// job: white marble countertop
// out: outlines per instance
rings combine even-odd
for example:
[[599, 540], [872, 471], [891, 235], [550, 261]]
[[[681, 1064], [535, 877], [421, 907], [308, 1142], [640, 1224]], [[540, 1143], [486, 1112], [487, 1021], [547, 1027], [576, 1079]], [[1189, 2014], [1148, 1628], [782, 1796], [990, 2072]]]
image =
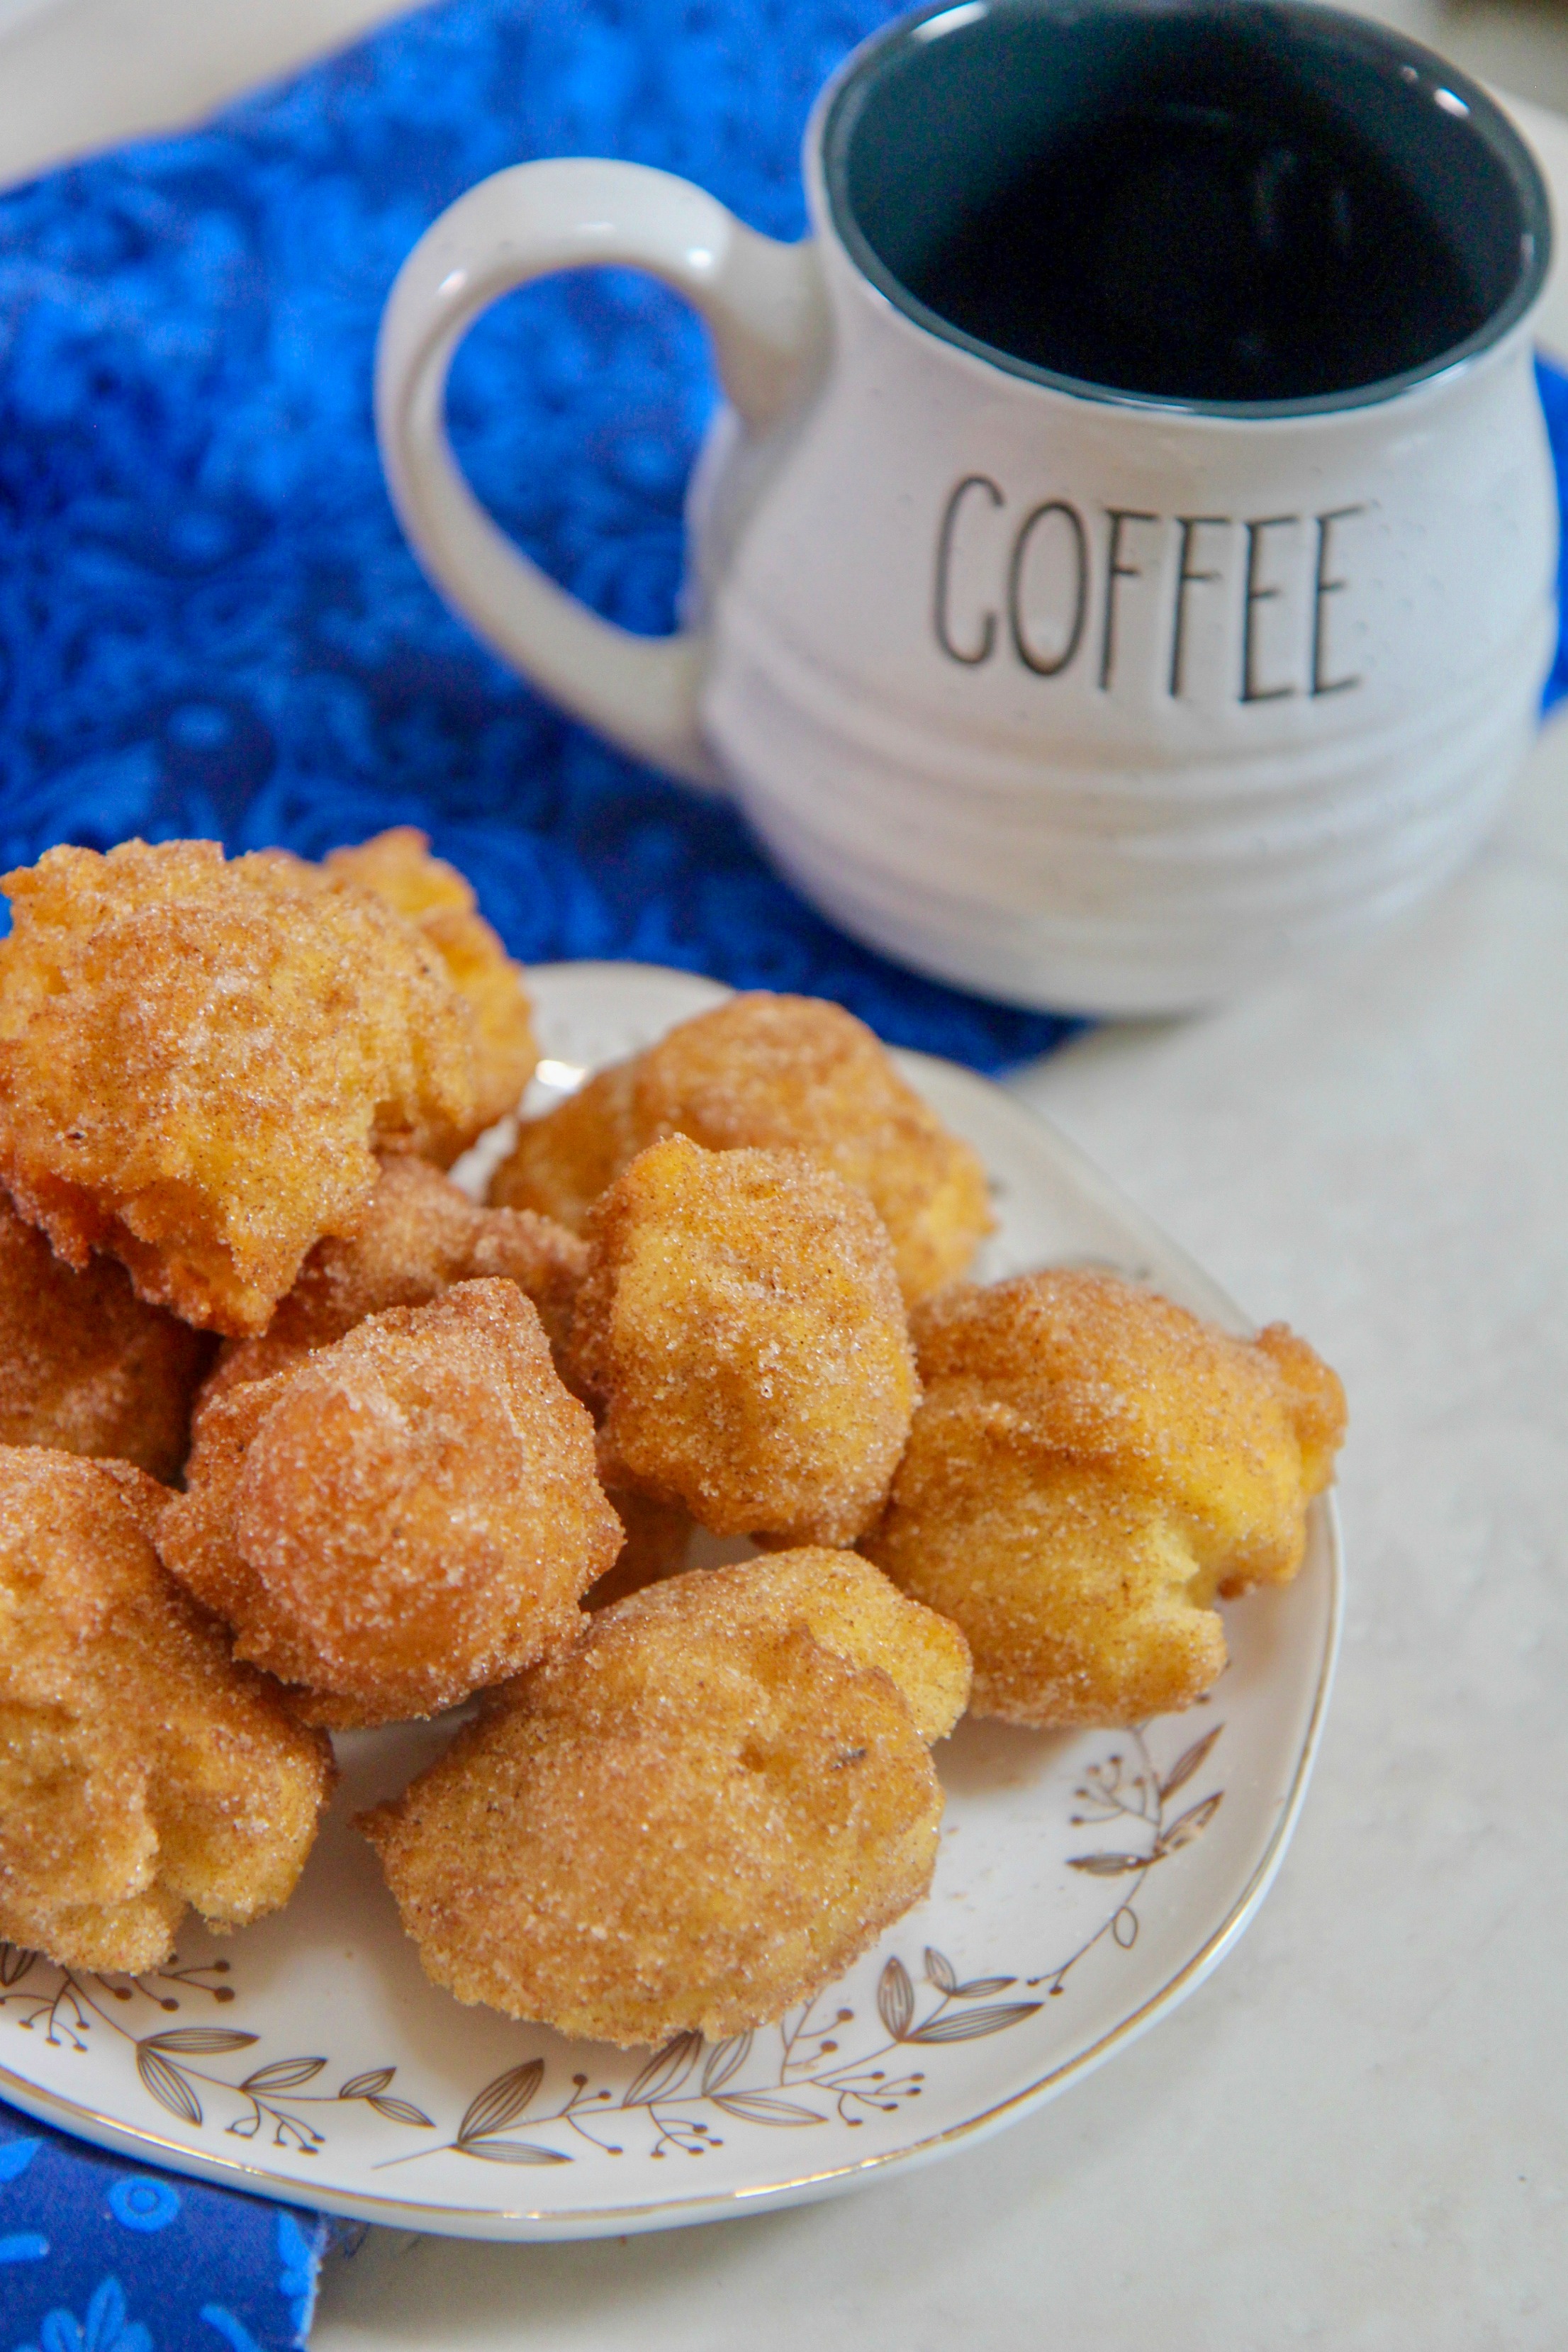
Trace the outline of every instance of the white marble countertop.
[[[379, 2232], [326, 2277], [315, 2352], [496, 2352], [531, 2345], [582, 2352], [792, 2352], [807, 2344], [889, 2352], [1072, 2345], [1101, 2352], [1271, 2352], [1294, 2344], [1363, 2352], [1527, 2352], [1568, 2343], [1568, 1901], [1562, 1801], [1568, 1764], [1568, 721], [1546, 731], [1497, 837], [1438, 902], [1331, 976], [1185, 1023], [1107, 1029], [1015, 1082], [1259, 1316], [1290, 1318], [1344, 1371], [1353, 1415], [1342, 1486], [1352, 1592], [1341, 1676], [1315, 1784], [1279, 1884], [1240, 1948], [1178, 2013], [1058, 2103], [983, 2147], [836, 2203], [652, 2237], [575, 2246], [504, 2249]], [[382, 0], [0, 0], [0, 179], [199, 110], [394, 11]], [[1568, 192], [1568, 125], [1520, 106], [1560, 192]], [[1550, 297], [1546, 338], [1568, 351], [1568, 278]]]

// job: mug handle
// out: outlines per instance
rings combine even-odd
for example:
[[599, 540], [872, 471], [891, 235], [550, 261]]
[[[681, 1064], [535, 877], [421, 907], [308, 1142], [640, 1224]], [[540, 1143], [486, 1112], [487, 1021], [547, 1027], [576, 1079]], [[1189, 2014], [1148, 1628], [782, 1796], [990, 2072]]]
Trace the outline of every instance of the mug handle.
[[709, 641], [703, 630], [649, 639], [602, 620], [522, 556], [476, 500], [453, 458], [444, 418], [446, 381], [458, 343], [478, 315], [504, 294], [546, 274], [587, 266], [629, 265], [646, 269], [688, 299], [710, 324], [723, 390], [751, 431], [765, 431], [789, 406], [826, 346], [826, 306], [813, 243], [785, 245], [755, 233], [695, 185], [654, 169], [608, 160], [565, 160], [525, 163], [500, 172], [467, 192], [433, 223], [402, 267], [384, 313], [376, 352], [375, 408], [381, 455], [394, 507], [421, 563], [479, 635], [562, 706], [632, 754], [700, 789], [721, 790], [720, 773], [699, 729], [698, 702]]

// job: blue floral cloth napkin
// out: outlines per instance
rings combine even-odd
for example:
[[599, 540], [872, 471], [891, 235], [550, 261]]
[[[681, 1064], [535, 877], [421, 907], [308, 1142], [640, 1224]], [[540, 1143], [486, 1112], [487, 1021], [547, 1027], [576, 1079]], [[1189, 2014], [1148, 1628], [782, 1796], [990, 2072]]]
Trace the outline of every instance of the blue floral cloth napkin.
[[320, 2217], [157, 2172], [70, 2140], [0, 2105], [0, 2344], [5, 2352], [289, 2352], [306, 2343], [329, 2225]]
[[[397, 266], [437, 212], [478, 178], [526, 157], [573, 152], [623, 156], [692, 176], [764, 231], [795, 237], [805, 228], [798, 149], [812, 96], [843, 54], [894, 11], [875, 0], [447, 0], [189, 136], [125, 151], [0, 198], [0, 861], [30, 862], [49, 842], [193, 834], [315, 853], [399, 821], [417, 824], [478, 883], [486, 912], [522, 958], [632, 957], [840, 999], [889, 1037], [993, 1069], [1048, 1049], [1068, 1024], [980, 1001], [900, 971], [831, 929], [775, 877], [733, 813], [686, 796], [566, 722], [494, 662], [438, 602], [404, 544], [381, 482], [368, 404], [374, 330]], [[642, 632], [669, 628], [680, 568], [682, 487], [715, 395], [700, 326], [667, 290], [628, 273], [595, 273], [529, 289], [480, 324], [458, 358], [450, 402], [454, 440], [477, 488], [527, 551], [598, 611]]]
[[[812, 95], [846, 50], [893, 12], [870, 0], [447, 0], [189, 136], [125, 151], [0, 197], [0, 865], [32, 862], [50, 843], [193, 834], [315, 853], [398, 822], [417, 824], [476, 881], [486, 912], [523, 960], [627, 956], [839, 999], [888, 1037], [994, 1070], [1058, 1044], [1073, 1024], [984, 1002], [904, 972], [832, 930], [773, 875], [731, 812], [686, 796], [565, 721], [492, 661], [434, 596], [404, 544], [383, 490], [368, 412], [374, 332], [397, 265], [437, 212], [484, 173], [533, 155], [618, 155], [689, 174], [769, 234], [802, 233], [798, 146]], [[605, 272], [514, 296], [474, 331], [453, 373], [452, 436], [477, 488], [524, 548], [600, 613], [643, 632], [669, 627], [680, 568], [682, 487], [715, 394], [692, 317], [651, 281]], [[0, 2352], [267, 2352], [304, 2342], [327, 2225], [311, 2217], [99, 2154], [0, 2106]], [[1559, 459], [1568, 453], [1568, 378], [1543, 369], [1542, 394]], [[1568, 655], [1560, 654], [1548, 698], [1568, 691]]]

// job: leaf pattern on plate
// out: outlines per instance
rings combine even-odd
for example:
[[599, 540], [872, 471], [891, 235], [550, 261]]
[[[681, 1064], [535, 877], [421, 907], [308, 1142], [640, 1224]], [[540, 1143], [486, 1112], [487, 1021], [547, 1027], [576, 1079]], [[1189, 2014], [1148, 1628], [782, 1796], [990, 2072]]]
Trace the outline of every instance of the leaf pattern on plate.
[[1155, 1858], [1163, 1858], [1189, 1843], [1207, 1827], [1222, 1802], [1223, 1791], [1217, 1791], [1185, 1812], [1162, 1834], [1155, 1846]]
[[1224, 1726], [1217, 1723], [1205, 1735], [1187, 1748], [1170, 1769], [1161, 1784], [1160, 1792], [1162, 1799], [1167, 1799], [1184, 1784], [1201, 1768], [1221, 1735]]
[[[181, 1999], [165, 1989], [174, 1985], [226, 2004], [236, 1998], [233, 1986], [212, 1981], [229, 1973], [227, 1958], [182, 1969], [177, 1957], [150, 1976], [90, 1975], [42, 1960], [39, 1956], [0, 1944], [0, 2012], [16, 2001], [26, 2011], [16, 2021], [26, 2031], [42, 2027], [43, 2041], [83, 2052], [95, 2027], [103, 2027], [131, 2046], [142, 2086], [159, 2105], [195, 2130], [205, 2127], [206, 2107], [197, 2084], [237, 2104], [226, 2133], [248, 2141], [268, 2126], [273, 2146], [312, 2156], [324, 2143], [324, 2133], [298, 2109], [363, 2101], [385, 2120], [433, 2130], [432, 2119], [410, 2102], [384, 2095], [397, 2071], [391, 2065], [352, 2075], [336, 2094], [306, 2091], [331, 2062], [321, 2054], [297, 2055], [270, 2060], [235, 2082], [202, 2063], [255, 2047], [260, 2036], [239, 2027], [181, 2026], [138, 2035], [106, 2005], [148, 2003], [163, 2011], [179, 2009]], [[50, 1992], [24, 1990], [38, 1968], [55, 1978]]]
[[200, 2126], [204, 2118], [202, 2105], [184, 2074], [155, 2048], [143, 2042], [137, 2050], [136, 2069], [146, 2089], [160, 2105], [194, 2126]]
[[702, 2034], [694, 2031], [679, 2033], [653, 2055], [626, 2091], [621, 2103], [624, 2108], [653, 2104], [662, 2096], [671, 2095], [690, 2072], [704, 2045]]
[[915, 2005], [913, 1988], [907, 1969], [896, 1955], [885, 1964], [878, 1987], [877, 2004], [883, 2024], [894, 2042], [903, 2041], [910, 2028]]
[[570, 2157], [542, 2145], [493, 2138], [467, 2138], [454, 2143], [458, 2153], [490, 2162], [518, 2165], [551, 2165], [572, 2161]]
[[240, 2048], [254, 2045], [258, 2038], [255, 2033], [235, 2029], [210, 2029], [194, 2028], [160, 2032], [143, 2039], [142, 2048], [185, 2056], [223, 2054]]
[[1120, 1852], [1102, 1852], [1081, 1856], [1068, 1857], [1068, 1867], [1096, 1876], [1110, 1876], [1145, 1871], [1154, 1858], [1153, 1854]]
[[369, 2096], [366, 2101], [373, 2111], [384, 2119], [424, 2128], [435, 2128], [432, 2118], [412, 2103], [401, 2099], [376, 2095]]
[[827, 2119], [816, 2111], [761, 2093], [741, 2093], [732, 2095], [715, 2095], [713, 2101], [723, 2112], [757, 2124], [778, 2126], [798, 2126], [823, 2123]]
[[322, 2057], [310, 2057], [274, 2062], [246, 2077], [238, 2087], [245, 2091], [280, 2091], [300, 2088], [324, 2070], [328, 2061]]
[[935, 2018], [910, 2031], [905, 2037], [908, 2042], [927, 2045], [978, 2039], [1010, 2028], [1035, 2013], [1044, 2004], [1036, 2001], [999, 2004]]
[[337, 2095], [339, 2100], [371, 2099], [384, 2092], [394, 2079], [395, 2070], [391, 2067], [382, 2067], [352, 2076], [342, 2084]]
[[924, 1952], [924, 1969], [927, 1979], [942, 1991], [951, 1995], [959, 1990], [957, 1979], [952, 1965], [942, 1954], [929, 1946]]
[[1073, 1793], [1083, 1810], [1070, 1816], [1074, 1825], [1118, 1822], [1138, 1831], [1148, 1842], [1141, 1848], [1110, 1848], [1068, 1857], [1068, 1867], [1089, 1877], [1135, 1881], [1091, 1935], [1055, 1968], [1030, 1977], [1030, 1989], [1046, 1984], [1051, 1996], [1061, 1994], [1069, 1972], [1107, 1937], [1120, 1950], [1130, 1951], [1137, 1942], [1140, 1922], [1135, 1904], [1150, 1870], [1193, 1843], [1212, 1822], [1223, 1801], [1224, 1790], [1215, 1790], [1168, 1823], [1165, 1819], [1166, 1800], [1193, 1779], [1209, 1759], [1225, 1727], [1220, 1722], [1184, 1748], [1163, 1774], [1156, 1770], [1142, 1726], [1128, 1734], [1132, 1754], [1118, 1751], [1089, 1767]]
[[713, 2095], [742, 2069], [750, 2054], [754, 2037], [750, 2031], [717, 2044], [709, 2054], [702, 2075], [702, 2089], [707, 2095]]
[[521, 2063], [494, 2080], [474, 2097], [459, 2124], [457, 2138], [461, 2145], [484, 2139], [500, 2131], [524, 2113], [538, 2091], [543, 2076], [543, 2061], [536, 2059]]

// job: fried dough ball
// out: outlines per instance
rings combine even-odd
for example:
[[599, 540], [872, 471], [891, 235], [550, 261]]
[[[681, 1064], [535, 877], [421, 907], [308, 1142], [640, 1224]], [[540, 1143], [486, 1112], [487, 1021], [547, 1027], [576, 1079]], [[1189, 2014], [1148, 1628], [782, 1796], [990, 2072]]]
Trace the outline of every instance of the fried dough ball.
[[166, 1961], [188, 1904], [217, 1928], [243, 1924], [281, 1906], [290, 1895], [312, 1843], [332, 1775], [327, 1741], [296, 1722], [261, 1675], [231, 1663], [224, 1639], [162, 1569], [150, 1538], [163, 1495], [151, 1479], [125, 1464], [93, 1462], [42, 1447], [0, 1447], [0, 1937], [73, 1968], [138, 1972]]
[[14, 929], [0, 945], [0, 1181], [67, 1262], [81, 1269], [95, 1247], [122, 1259], [140, 1295], [193, 1322], [239, 1335], [260, 1329], [319, 1238], [353, 1232], [376, 1181], [375, 1147], [407, 1148], [448, 1160], [476, 1133], [472, 1021], [433, 948], [374, 897], [279, 851], [257, 852], [226, 864], [215, 843], [130, 841], [107, 854], [61, 846], [0, 883], [13, 902]]
[[516, 1148], [492, 1181], [491, 1198], [500, 1204], [534, 1208], [576, 1231], [591, 1204], [640, 1149], [678, 1131], [710, 1150], [744, 1147], [799, 1149], [869, 1195], [891, 1236], [900, 1285], [910, 1304], [962, 1276], [991, 1223], [984, 1169], [972, 1148], [950, 1133], [904, 1079], [872, 1031], [837, 1004], [809, 998], [758, 992], [740, 995], [679, 1025], [636, 1060], [601, 1072], [557, 1108], [522, 1127]]
[[614, 1561], [623, 1533], [595, 1479], [592, 1420], [555, 1375], [537, 1311], [510, 1280], [462, 1282], [422, 1307], [385, 1309], [294, 1367], [218, 1395], [201, 1414], [184, 1494], [169, 1500], [158, 1533], [163, 1560], [194, 1595], [234, 1627], [236, 1654], [340, 1706], [323, 1710], [337, 1723], [385, 1721], [430, 1714], [531, 1664], [576, 1632], [579, 1597]]
[[401, 1154], [384, 1164], [363, 1222], [351, 1239], [326, 1239], [316, 1246], [262, 1335], [227, 1344], [203, 1393], [202, 1406], [230, 1387], [294, 1366], [308, 1353], [343, 1337], [369, 1315], [392, 1307], [423, 1305], [461, 1280], [506, 1277], [531, 1297], [552, 1346], [563, 1342], [574, 1294], [588, 1260], [584, 1243], [533, 1213], [480, 1208], [427, 1162]]
[[362, 1818], [428, 1976], [464, 2000], [620, 2045], [659, 2042], [682, 2030], [719, 2039], [769, 2021], [821, 1990], [930, 1888], [942, 1794], [907, 1702], [880, 1664], [861, 1663], [809, 1630], [810, 1604], [768, 1603], [754, 1580], [768, 1565], [689, 1572], [596, 1614], [575, 1648], [535, 1670], [508, 1705], [474, 1725], [398, 1800]]
[[875, 1520], [904, 1444], [918, 1389], [911, 1347], [886, 1232], [864, 1194], [797, 1152], [710, 1151], [676, 1135], [642, 1152], [595, 1206], [585, 1224], [591, 1259], [576, 1299], [566, 1361], [576, 1381], [605, 1406], [600, 1437], [607, 1480], [685, 1507], [700, 1525], [718, 1534], [772, 1533], [801, 1542], [850, 1543]]
[[547, 1114], [521, 1122], [515, 1149], [493, 1173], [489, 1192], [491, 1204], [533, 1209], [580, 1233], [588, 1213], [602, 1193], [649, 1142], [660, 1139], [649, 1120], [646, 1134], [635, 1097], [645, 1056], [600, 1070]]
[[531, 1008], [520, 967], [507, 957], [501, 940], [479, 912], [473, 887], [454, 866], [430, 855], [427, 835], [405, 825], [386, 831], [361, 845], [333, 850], [322, 860], [325, 869], [369, 890], [417, 927], [442, 958], [452, 982], [471, 1008], [476, 1034], [476, 1122], [481, 1129], [515, 1109], [536, 1066], [539, 1055], [531, 1026]]
[[22, 1220], [0, 1193], [0, 1445], [47, 1445], [71, 1454], [124, 1459], [167, 1483], [176, 1475], [187, 1450], [193, 1398], [211, 1352], [209, 1339], [137, 1298], [121, 1265], [97, 1255], [79, 1273], [55, 1256], [42, 1233]]
[[881, 1526], [863, 1548], [901, 1587], [960, 1624], [974, 1654], [974, 1712], [1041, 1727], [1130, 1724], [1187, 1705], [1213, 1684], [1227, 1656], [1215, 1596], [1292, 1578], [1304, 1554], [1306, 1503], [1328, 1483], [1344, 1425], [1343, 1392], [1334, 1373], [1281, 1325], [1248, 1341], [1233, 1338], [1157, 1295], [1109, 1276], [1050, 1270], [980, 1288], [963, 1285], [920, 1310], [914, 1325], [925, 1391]]

